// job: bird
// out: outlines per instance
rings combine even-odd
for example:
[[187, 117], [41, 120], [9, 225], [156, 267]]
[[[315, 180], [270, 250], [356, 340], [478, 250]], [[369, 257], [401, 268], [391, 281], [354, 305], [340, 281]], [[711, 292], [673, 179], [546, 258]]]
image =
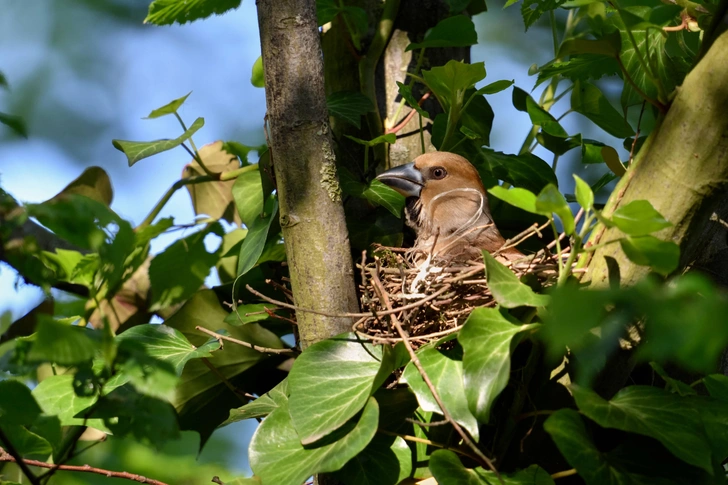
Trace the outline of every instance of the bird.
[[[376, 179], [405, 196], [405, 222], [417, 233], [413, 251], [455, 261], [475, 260], [482, 257], [482, 249], [492, 253], [502, 248], [506, 241], [495, 225], [489, 209], [488, 200], [481, 178], [477, 170], [465, 157], [449, 152], [431, 152], [419, 156], [412, 162], [392, 168], [378, 175]], [[524, 257], [523, 253], [514, 248], [505, 248], [498, 254], [506, 260], [514, 260]]]

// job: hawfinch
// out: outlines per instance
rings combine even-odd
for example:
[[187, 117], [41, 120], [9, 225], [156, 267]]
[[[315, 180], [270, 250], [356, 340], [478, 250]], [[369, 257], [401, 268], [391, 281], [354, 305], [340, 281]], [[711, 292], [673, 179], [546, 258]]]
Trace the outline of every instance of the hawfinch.
[[[480, 258], [482, 249], [492, 253], [501, 248], [505, 241], [493, 222], [489, 209], [487, 195], [478, 172], [468, 160], [456, 154], [444, 152], [422, 154], [411, 163], [396, 167], [380, 174], [377, 179], [406, 197], [405, 215], [407, 224], [415, 230], [417, 236], [414, 249], [429, 254], [454, 260], [474, 260]], [[524, 255], [513, 247], [500, 252], [501, 256], [509, 260], [519, 259]]]

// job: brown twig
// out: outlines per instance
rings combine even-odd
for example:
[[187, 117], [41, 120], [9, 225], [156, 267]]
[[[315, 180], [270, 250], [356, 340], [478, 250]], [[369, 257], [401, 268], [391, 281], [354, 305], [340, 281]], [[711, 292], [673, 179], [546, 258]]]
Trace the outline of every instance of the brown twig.
[[448, 446], [444, 444], [432, 441], [428, 439], [415, 436], [397, 433], [381, 429], [378, 429], [377, 432], [385, 435], [401, 437], [403, 440], [419, 443], [438, 448], [449, 450], [470, 458], [478, 462], [478, 457], [461, 449]]
[[262, 353], [281, 354], [298, 354], [297, 350], [289, 348], [284, 348], [280, 349], [263, 347], [224, 335], [220, 334], [200, 326], [195, 326], [196, 330], [200, 331], [217, 339], [222, 347], [223, 345], [222, 341], [228, 341]]
[[[491, 461], [477, 446], [470, 437], [452, 417], [450, 413], [444, 404], [437, 390], [427, 374], [414, 350], [409, 342], [405, 333], [399, 321], [395, 315], [391, 312], [390, 317], [391, 322], [403, 340], [404, 345], [408, 352], [413, 363], [418, 370], [424, 381], [441, 410], [445, 419], [450, 422], [453, 427], [467, 445], [475, 454], [481, 462], [494, 472], [502, 485], [506, 485]], [[393, 312], [391, 302], [376, 273], [372, 273], [372, 281], [381, 301], [389, 311]]]
[[[10, 462], [18, 464], [25, 472], [28, 466], [32, 466], [63, 471], [70, 471], [90, 473], [103, 475], [107, 477], [121, 478], [151, 485], [168, 485], [165, 483], [157, 480], [144, 477], [140, 475], [127, 472], [119, 472], [92, 467], [88, 465], [77, 466], [73, 465], [56, 465], [36, 460], [24, 459], [19, 459], [6, 451], [0, 447], [0, 462]], [[32, 484], [39, 484], [37, 478], [32, 474], [27, 475]]]

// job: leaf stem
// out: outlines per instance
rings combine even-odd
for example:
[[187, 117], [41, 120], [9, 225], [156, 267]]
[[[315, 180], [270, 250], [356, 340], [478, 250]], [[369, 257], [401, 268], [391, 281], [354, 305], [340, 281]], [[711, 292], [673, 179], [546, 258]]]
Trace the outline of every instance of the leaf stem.
[[161, 211], [177, 190], [186, 185], [192, 185], [212, 181], [219, 180], [221, 174], [211, 174], [209, 175], [195, 176], [178, 180], [171, 186], [154, 207], [147, 217], [142, 222], [136, 229], [138, 231], [151, 225]]
[[[204, 172], [208, 175], [212, 175], [212, 172], [204, 165], [197, 149], [193, 140], [190, 135], [189, 141], [193, 151], [192, 155], [195, 160], [200, 166]], [[187, 130], [186, 125], [180, 115], [175, 111], [174, 114], [181, 126], [186, 133]]]

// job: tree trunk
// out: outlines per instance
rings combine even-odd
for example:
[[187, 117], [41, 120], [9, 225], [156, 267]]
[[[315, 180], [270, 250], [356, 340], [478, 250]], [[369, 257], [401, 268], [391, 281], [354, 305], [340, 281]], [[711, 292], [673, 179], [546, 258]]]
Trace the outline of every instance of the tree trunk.
[[[270, 146], [280, 205], [280, 216], [295, 302], [299, 307], [334, 313], [355, 311], [358, 307], [354, 285], [352, 260], [336, 171], [324, 91], [323, 66], [314, 0], [259, 0], [257, 4], [266, 86], [267, 115], [270, 132]], [[315, 342], [351, 329], [351, 319], [322, 316], [298, 311], [297, 317], [301, 347], [305, 348]]]

